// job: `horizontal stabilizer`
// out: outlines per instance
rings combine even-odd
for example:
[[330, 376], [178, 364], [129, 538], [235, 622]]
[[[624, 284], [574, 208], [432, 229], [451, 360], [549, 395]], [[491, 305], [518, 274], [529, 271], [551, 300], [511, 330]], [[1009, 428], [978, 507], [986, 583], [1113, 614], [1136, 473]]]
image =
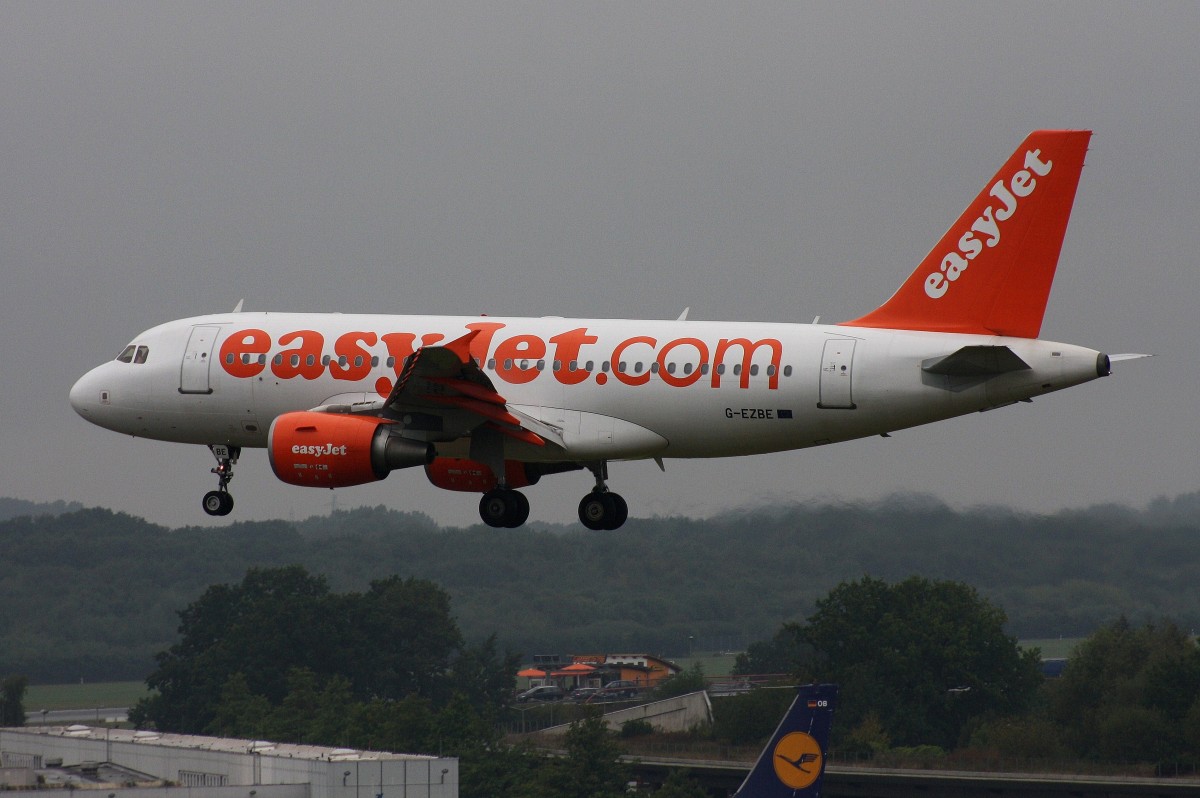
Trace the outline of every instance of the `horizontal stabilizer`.
[[929, 359], [922, 362], [922, 370], [928, 373], [959, 377], [969, 377], [992, 376], [1009, 372], [1029, 369], [1031, 367], [1026, 363], [1007, 346], [987, 346], [979, 345], [964, 347], [947, 356]]
[[1114, 362], [1147, 358], [1154, 357], [1154, 354], [1126, 353], [1121, 354], [1109, 355], [1109, 361]]

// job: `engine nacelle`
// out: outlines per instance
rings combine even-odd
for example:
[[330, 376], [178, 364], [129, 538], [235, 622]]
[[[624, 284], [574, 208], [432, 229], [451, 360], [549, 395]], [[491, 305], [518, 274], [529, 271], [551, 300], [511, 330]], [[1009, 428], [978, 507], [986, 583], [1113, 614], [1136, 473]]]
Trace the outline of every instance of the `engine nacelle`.
[[[491, 468], [484, 464], [470, 459], [447, 457], [437, 457], [425, 466], [426, 475], [432, 484], [442, 489], [469, 492], [488, 492], [497, 486], [497, 480]], [[505, 475], [508, 488], [520, 488], [537, 483], [540, 476], [521, 461], [505, 460]]]
[[277, 417], [269, 430], [268, 450], [271, 467], [280, 481], [301, 486], [335, 488], [363, 484], [384, 479], [392, 470], [428, 464], [434, 458], [434, 449], [430, 444], [401, 437], [392, 431], [393, 423], [376, 417], [314, 412], [291, 412]]

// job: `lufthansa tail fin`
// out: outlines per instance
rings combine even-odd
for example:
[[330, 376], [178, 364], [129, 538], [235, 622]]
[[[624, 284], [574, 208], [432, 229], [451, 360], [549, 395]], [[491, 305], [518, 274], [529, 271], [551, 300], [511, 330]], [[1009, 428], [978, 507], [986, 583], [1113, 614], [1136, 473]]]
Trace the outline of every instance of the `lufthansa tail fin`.
[[752, 770], [735, 794], [734, 798], [815, 798], [821, 795], [832, 717], [838, 697], [838, 685], [824, 684], [800, 686], [797, 696]]
[[1038, 337], [1089, 141], [1091, 131], [1043, 131], [1032, 132], [893, 296], [877, 310], [843, 325], [851, 326], [964, 333], [1032, 338]]

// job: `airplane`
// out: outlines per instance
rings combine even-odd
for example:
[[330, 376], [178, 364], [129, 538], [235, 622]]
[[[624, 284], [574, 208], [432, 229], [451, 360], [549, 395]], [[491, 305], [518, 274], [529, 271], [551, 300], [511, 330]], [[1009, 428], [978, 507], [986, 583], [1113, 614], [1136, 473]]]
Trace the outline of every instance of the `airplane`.
[[1042, 130], [1028, 136], [890, 299], [867, 315], [837, 324], [716, 322], [687, 319], [655, 320], [311, 314], [236, 311], [173, 321], [142, 332], [114, 359], [86, 373], [70, 390], [70, 405], [87, 421], [124, 434], [208, 446], [216, 460], [217, 488], [202, 498], [209, 515], [227, 515], [234, 505], [228, 487], [243, 447], [265, 447], [275, 476], [291, 485], [336, 489], [381, 480], [394, 470], [420, 467], [439, 488], [480, 494], [479, 517], [491, 527], [518, 527], [528, 519], [530, 504], [520, 489], [556, 473], [587, 470], [595, 483], [578, 504], [578, 519], [591, 530], [616, 530], [627, 520], [628, 503], [608, 486], [610, 463], [643, 459], [734, 457], [805, 448], [867, 437], [1020, 402], [1109, 375], [1114, 360], [1134, 358], [1038, 338], [1091, 132]]
[[800, 686], [796, 697], [751, 771], [732, 798], [818, 798], [822, 790], [832, 718], [837, 703], [839, 688], [831, 683]]

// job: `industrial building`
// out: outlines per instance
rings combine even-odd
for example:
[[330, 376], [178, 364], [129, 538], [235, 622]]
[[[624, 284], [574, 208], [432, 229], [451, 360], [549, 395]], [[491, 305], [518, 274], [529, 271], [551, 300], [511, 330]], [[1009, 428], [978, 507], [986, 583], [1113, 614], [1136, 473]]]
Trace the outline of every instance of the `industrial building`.
[[34, 789], [48, 796], [70, 796], [80, 789], [103, 790], [105, 798], [458, 798], [458, 759], [450, 758], [140, 731], [76, 725], [0, 729], [0, 786]]
[[653, 688], [666, 679], [679, 673], [681, 668], [673, 662], [661, 657], [645, 654], [595, 654], [549, 655], [534, 655], [532, 665], [524, 668], [517, 673], [518, 678], [528, 680], [521, 685], [528, 687], [549, 684], [555, 684], [568, 691], [579, 687], [590, 687], [599, 688], [613, 681], [629, 682], [644, 690]]

